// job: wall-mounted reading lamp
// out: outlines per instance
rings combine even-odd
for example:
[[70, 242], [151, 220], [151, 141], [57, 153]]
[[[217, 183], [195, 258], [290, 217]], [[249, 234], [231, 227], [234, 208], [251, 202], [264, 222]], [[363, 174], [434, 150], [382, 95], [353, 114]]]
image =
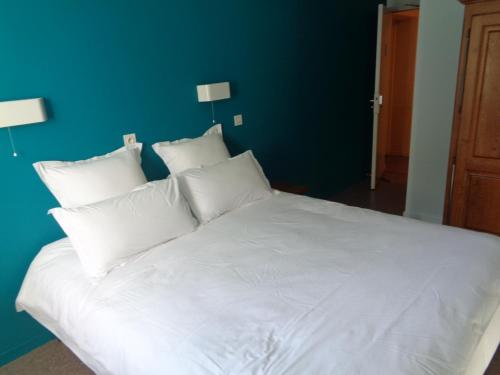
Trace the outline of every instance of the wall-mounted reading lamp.
[[214, 101], [228, 99], [231, 97], [230, 90], [230, 86], [229, 82], [223, 82], [219, 83], [200, 85], [197, 86], [198, 100], [200, 102], [211, 102], [212, 116], [213, 124], [217, 123], [216, 122], [215, 115]]
[[43, 122], [47, 120], [47, 116], [45, 110], [43, 98], [37, 98], [35, 99], [30, 99], [0, 102], [0, 128], [7, 127], [8, 134], [14, 157], [18, 156], [11, 131], [11, 127], [16, 126], [25, 125]]

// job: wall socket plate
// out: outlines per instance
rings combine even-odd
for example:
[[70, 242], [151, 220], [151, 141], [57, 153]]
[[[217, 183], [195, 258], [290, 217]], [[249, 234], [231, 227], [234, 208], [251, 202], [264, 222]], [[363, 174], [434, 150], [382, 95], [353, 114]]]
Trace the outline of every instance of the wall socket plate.
[[243, 124], [243, 115], [241, 114], [239, 114], [234, 116], [234, 126], [242, 126]]
[[133, 144], [137, 143], [136, 134], [134, 133], [129, 134], [123, 135], [123, 139], [124, 143], [125, 146], [129, 145], [133, 145]]

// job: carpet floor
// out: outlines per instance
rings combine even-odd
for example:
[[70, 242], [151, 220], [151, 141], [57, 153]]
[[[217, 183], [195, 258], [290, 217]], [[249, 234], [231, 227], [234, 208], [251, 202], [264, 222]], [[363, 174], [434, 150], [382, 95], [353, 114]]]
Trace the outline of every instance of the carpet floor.
[[[0, 375], [91, 375], [94, 373], [89, 369], [65, 346], [57, 340], [53, 340], [45, 345], [0, 368]], [[498, 352], [485, 375], [500, 375], [500, 353]]]
[[53, 340], [29, 353], [6, 365], [0, 368], [0, 375], [90, 375], [95, 374], [87, 367], [63, 344], [57, 340]]

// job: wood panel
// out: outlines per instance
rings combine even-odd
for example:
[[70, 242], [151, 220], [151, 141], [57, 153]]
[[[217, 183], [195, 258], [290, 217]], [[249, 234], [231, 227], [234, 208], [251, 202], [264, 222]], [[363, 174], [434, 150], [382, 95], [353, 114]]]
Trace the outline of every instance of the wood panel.
[[483, 39], [482, 43], [485, 49], [484, 56], [484, 75], [482, 79], [482, 91], [489, 94], [482, 98], [479, 104], [474, 149], [474, 157], [480, 157], [498, 159], [500, 158], [500, 88], [498, 80], [500, 77], [500, 25], [485, 27], [483, 31]]
[[[475, 3], [466, 7], [466, 18], [460, 71], [464, 78], [459, 81], [457, 94], [456, 111], [451, 160], [455, 167], [454, 179], [450, 178], [449, 218], [448, 224], [488, 232], [500, 235], [500, 73], [500, 0]], [[453, 176], [453, 167], [450, 171], [450, 176]]]
[[496, 233], [500, 233], [500, 193], [500, 178], [495, 176], [491, 177], [479, 175], [470, 175], [468, 185], [467, 208], [468, 206], [465, 222], [465, 227], [480, 231], [486, 231]]

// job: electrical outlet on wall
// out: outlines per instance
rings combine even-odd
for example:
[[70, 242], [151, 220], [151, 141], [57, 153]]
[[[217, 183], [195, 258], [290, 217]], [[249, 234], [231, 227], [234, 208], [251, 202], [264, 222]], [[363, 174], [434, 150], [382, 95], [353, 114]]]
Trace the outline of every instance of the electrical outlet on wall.
[[243, 124], [243, 118], [242, 114], [239, 114], [234, 116], [234, 126], [242, 126]]
[[132, 145], [136, 143], [137, 143], [136, 134], [134, 133], [130, 134], [128, 134], [123, 136], [124, 145], [126, 146], [128, 145]]

